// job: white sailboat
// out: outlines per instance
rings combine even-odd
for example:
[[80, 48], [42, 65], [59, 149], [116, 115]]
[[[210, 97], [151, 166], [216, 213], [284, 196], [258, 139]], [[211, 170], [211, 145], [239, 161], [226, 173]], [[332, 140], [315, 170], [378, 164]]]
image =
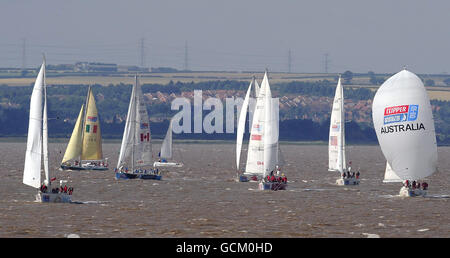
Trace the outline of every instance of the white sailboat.
[[343, 87], [341, 83], [341, 78], [339, 77], [337, 85], [334, 99], [332, 109], [330, 121], [329, 140], [328, 151], [329, 155], [329, 171], [338, 172], [341, 177], [336, 180], [336, 184], [341, 185], [358, 185], [360, 181], [359, 178], [359, 174], [354, 177], [351, 176], [349, 171], [346, 166], [345, 143], [345, 115], [344, 102]]
[[[47, 101], [45, 77], [45, 58], [33, 88], [30, 103], [30, 107], [29, 126], [27, 140], [27, 145], [24, 168], [23, 183], [25, 184], [39, 189], [35, 199], [40, 202], [71, 202], [72, 187], [68, 190], [66, 186], [63, 191], [59, 191], [60, 187], [52, 188], [51, 183], [54, 179], [50, 179], [48, 152], [48, 134]], [[41, 185], [41, 172], [42, 160], [44, 167], [45, 179]]]
[[[237, 129], [236, 150], [236, 168], [238, 176], [238, 181], [243, 182], [248, 182], [249, 180], [258, 181], [258, 175], [244, 171], [242, 174], [239, 170], [240, 164], [240, 159], [242, 147], [243, 137], [244, 134], [247, 115], [247, 110], [250, 113], [254, 112], [254, 105], [251, 111], [252, 106], [249, 107], [251, 97], [252, 87], [254, 88], [255, 98], [259, 95], [259, 86], [254, 76], [249, 86], [240, 112]], [[249, 124], [252, 125], [251, 119], [249, 119]]]
[[[405, 69], [391, 77], [382, 84], [375, 95], [372, 108], [374, 125], [379, 143], [382, 151], [387, 161], [386, 176], [388, 180], [415, 182], [433, 174], [437, 169], [437, 148], [434, 122], [429, 99], [425, 88], [420, 78]], [[400, 196], [425, 196], [428, 185], [422, 182], [422, 188], [404, 184], [400, 191]]]
[[94, 96], [92, 93], [91, 87], [89, 87], [85, 105], [82, 106], [64, 155], [61, 165], [61, 169], [66, 170], [108, 170], [108, 166], [107, 159], [103, 160], [102, 147], [102, 142], [100, 126], [100, 122]]
[[140, 84], [136, 75], [131, 96], [127, 116], [117, 167], [115, 170], [115, 179], [134, 179], [134, 178], [159, 180], [163, 177], [151, 168], [148, 169], [144, 168], [152, 165], [152, 152], [150, 128], [149, 119]]
[[153, 166], [154, 168], [163, 167], [181, 167], [184, 165], [181, 163], [177, 162], [173, 162], [167, 161], [173, 158], [173, 154], [172, 133], [172, 119], [169, 124], [169, 126], [164, 139], [162, 143], [161, 149], [159, 153], [159, 160], [155, 162], [154, 162]]
[[281, 180], [282, 176], [278, 165], [278, 146], [279, 130], [278, 107], [279, 103], [277, 99], [272, 98], [270, 87], [268, 80], [267, 71], [266, 71], [259, 91], [252, 123], [245, 173], [250, 174], [256, 174], [260, 180], [259, 185], [259, 190], [285, 190], [287, 186], [286, 176]]

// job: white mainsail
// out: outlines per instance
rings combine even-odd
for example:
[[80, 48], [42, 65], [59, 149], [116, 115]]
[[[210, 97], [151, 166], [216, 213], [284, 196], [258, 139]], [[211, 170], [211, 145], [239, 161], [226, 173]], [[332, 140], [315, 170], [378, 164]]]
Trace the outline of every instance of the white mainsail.
[[[43, 140], [47, 141], [47, 122], [42, 120], [47, 120], [46, 111], [46, 106], [43, 107], [43, 97], [46, 97], [44, 92], [45, 84], [44, 80], [45, 66], [45, 59], [41, 67], [35, 83], [33, 89], [30, 102], [29, 129], [28, 127], [27, 145], [24, 168], [23, 183], [32, 187], [39, 188], [41, 183], [41, 170], [42, 156], [47, 150], [47, 143], [45, 142], [45, 149], [43, 149]], [[46, 178], [48, 183], [48, 155], [45, 159], [47, 163], [46, 168]], [[44, 100], [44, 105], [46, 105], [46, 100]], [[43, 130], [46, 131], [44, 134]]]
[[122, 142], [117, 168], [119, 168], [125, 164], [127, 164], [126, 159], [130, 157], [130, 163], [128, 163], [133, 169], [137, 166], [146, 166], [151, 164], [151, 140], [149, 119], [141, 88], [136, 75], [131, 96]]
[[374, 126], [381, 149], [388, 163], [397, 176], [402, 180], [418, 180], [426, 177], [434, 173], [437, 167], [437, 149], [434, 123], [429, 98], [421, 79], [414, 74], [406, 70], [404, 70], [391, 77], [382, 84], [375, 95], [372, 108], [372, 113]]
[[167, 131], [161, 147], [160, 156], [161, 159], [171, 159], [172, 157], [172, 119], [169, 124], [169, 127]]
[[279, 122], [278, 111], [279, 104], [278, 99], [273, 99], [271, 93], [270, 86], [267, 77], [267, 72], [262, 83], [267, 84], [264, 86], [265, 92], [265, 118], [264, 145], [264, 176], [268, 175], [272, 170], [273, 172], [278, 164], [278, 150], [279, 128]]
[[332, 108], [330, 123], [328, 152], [329, 154], [329, 171], [336, 171], [341, 174], [346, 168], [345, 145], [345, 116], [344, 103], [343, 88], [341, 84], [341, 78], [339, 77]]

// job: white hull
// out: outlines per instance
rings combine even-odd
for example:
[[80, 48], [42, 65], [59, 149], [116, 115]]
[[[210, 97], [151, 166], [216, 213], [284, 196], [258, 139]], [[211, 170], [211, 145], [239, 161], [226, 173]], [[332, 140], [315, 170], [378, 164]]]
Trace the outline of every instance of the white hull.
[[259, 185], [258, 189], [261, 190], [271, 190], [275, 191], [280, 190], [286, 190], [287, 186], [287, 183], [279, 182], [260, 182]]
[[183, 165], [182, 163], [168, 162], [154, 162], [153, 167], [182, 167]]
[[36, 195], [36, 200], [37, 202], [48, 203], [70, 203], [71, 201], [71, 195], [70, 195], [66, 193], [46, 193], [38, 192]]
[[341, 179], [337, 179], [336, 182], [337, 185], [359, 185], [360, 181], [360, 179], [352, 178], [339, 178]]
[[427, 192], [426, 190], [418, 189], [411, 189], [404, 186], [400, 189], [399, 195], [402, 197], [409, 197], [424, 196], [428, 193]]

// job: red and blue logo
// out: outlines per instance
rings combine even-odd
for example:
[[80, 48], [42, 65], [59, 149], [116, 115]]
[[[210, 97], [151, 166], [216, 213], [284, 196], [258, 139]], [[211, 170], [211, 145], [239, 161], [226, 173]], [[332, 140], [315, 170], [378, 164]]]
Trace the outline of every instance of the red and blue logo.
[[92, 116], [88, 116], [87, 119], [89, 122], [96, 122], [97, 121], [97, 117]]
[[399, 123], [397, 122], [415, 121], [417, 118], [419, 105], [400, 105], [402, 106], [397, 106], [389, 107], [385, 108], [384, 113], [384, 124]]

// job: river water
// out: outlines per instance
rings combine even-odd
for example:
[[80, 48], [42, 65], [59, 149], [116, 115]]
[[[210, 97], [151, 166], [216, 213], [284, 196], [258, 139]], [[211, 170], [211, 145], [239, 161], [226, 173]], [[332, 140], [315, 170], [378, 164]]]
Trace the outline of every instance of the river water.
[[[288, 191], [258, 191], [256, 183], [235, 183], [235, 145], [226, 143], [175, 143], [174, 158], [185, 163], [184, 167], [165, 172], [162, 181], [146, 180], [115, 180], [113, 171], [58, 171], [57, 168], [65, 148], [65, 143], [50, 143], [51, 176], [67, 180], [75, 188], [72, 199], [75, 203], [67, 204], [44, 204], [33, 201], [36, 190], [22, 183], [23, 168], [26, 143], [0, 142], [0, 176], [0, 237], [65, 237], [69, 236], [90, 237], [158, 237], [162, 238], [183, 237], [257, 237], [289, 237], [300, 238], [345, 237], [450, 237], [449, 201], [450, 189], [450, 147], [439, 147], [439, 171], [425, 180], [429, 183], [428, 197], [404, 198], [397, 196], [400, 188], [400, 183], [382, 184], [385, 162], [379, 146], [347, 146], [347, 158], [352, 161], [353, 168], [361, 171], [361, 182], [359, 186], [338, 186], [334, 184], [338, 174], [327, 171], [328, 161], [327, 145], [280, 144], [284, 165], [283, 170], [289, 181]], [[103, 143], [103, 151], [112, 166], [116, 165], [120, 143]], [[153, 145], [155, 151], [160, 145]]]

